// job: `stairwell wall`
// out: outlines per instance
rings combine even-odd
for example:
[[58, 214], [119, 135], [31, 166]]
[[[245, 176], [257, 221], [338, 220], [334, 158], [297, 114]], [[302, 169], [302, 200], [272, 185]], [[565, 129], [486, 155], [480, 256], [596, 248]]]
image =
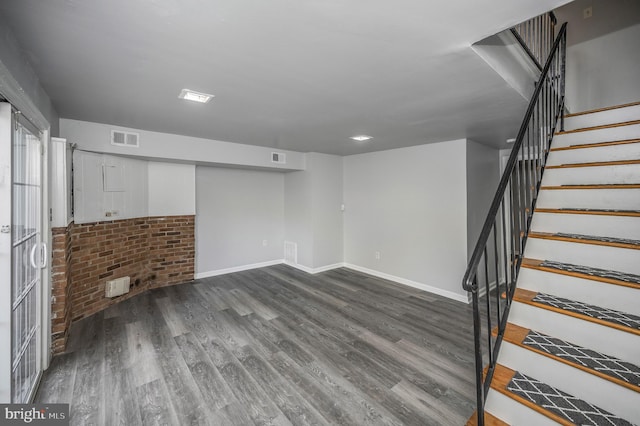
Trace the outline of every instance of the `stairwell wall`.
[[344, 158], [344, 243], [344, 256], [347, 266], [462, 301], [467, 302], [467, 295], [460, 286], [467, 259], [467, 171], [466, 158], [467, 140], [461, 139], [405, 148], [349, 156]]
[[469, 259], [472, 254], [483, 227], [488, 212], [500, 179], [499, 151], [478, 143], [471, 140], [467, 140], [466, 158], [467, 200], [467, 252]]
[[567, 47], [566, 101], [571, 113], [627, 103], [640, 101], [640, 84], [638, 84], [638, 74], [640, 67], [640, 49], [638, 49], [638, 40], [640, 40], [640, 23], [605, 35]]

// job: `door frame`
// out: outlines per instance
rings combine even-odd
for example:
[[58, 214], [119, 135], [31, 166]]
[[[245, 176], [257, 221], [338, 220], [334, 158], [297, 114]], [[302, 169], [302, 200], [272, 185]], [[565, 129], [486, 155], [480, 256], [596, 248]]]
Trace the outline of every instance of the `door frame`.
[[[23, 114], [42, 134], [42, 184], [41, 188], [42, 192], [41, 212], [42, 222], [42, 241], [51, 249], [51, 233], [50, 215], [49, 158], [49, 150], [51, 142], [51, 124], [38, 107], [26, 93], [24, 88], [13, 76], [9, 69], [0, 60], [0, 95]], [[49, 366], [51, 358], [51, 270], [52, 250], [49, 250], [47, 265], [42, 271], [42, 292], [41, 297], [42, 303], [40, 331], [42, 344], [39, 356], [42, 370], [46, 370]], [[9, 348], [9, 360], [7, 365], [11, 366], [11, 353]], [[37, 92], [42, 89], [38, 86], [32, 91]], [[0, 368], [5, 368], [5, 364], [0, 362]], [[2, 158], [12, 158], [3, 155]], [[5, 402], [0, 397], [0, 403]], [[0, 360], [4, 359], [0, 355]], [[4, 166], [0, 165], [0, 169]]]

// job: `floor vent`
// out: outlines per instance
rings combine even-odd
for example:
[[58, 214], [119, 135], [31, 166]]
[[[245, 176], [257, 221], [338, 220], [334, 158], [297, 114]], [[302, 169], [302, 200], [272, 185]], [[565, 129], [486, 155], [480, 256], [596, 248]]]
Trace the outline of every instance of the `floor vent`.
[[130, 276], [126, 276], [121, 278], [110, 280], [106, 282], [105, 297], [110, 297], [110, 298], [122, 295], [129, 292], [130, 286]]
[[293, 264], [297, 264], [297, 245], [295, 242], [285, 241], [284, 244], [284, 258], [285, 262]]
[[118, 130], [111, 130], [111, 144], [118, 146], [135, 147], [135, 148], [139, 147], [139, 134], [137, 133], [120, 131]]

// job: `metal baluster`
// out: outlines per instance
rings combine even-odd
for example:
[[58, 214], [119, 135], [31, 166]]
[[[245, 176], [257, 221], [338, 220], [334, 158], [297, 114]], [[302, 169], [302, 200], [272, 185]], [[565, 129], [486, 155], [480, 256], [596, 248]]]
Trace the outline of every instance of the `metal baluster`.
[[491, 337], [492, 324], [491, 317], [491, 309], [489, 287], [489, 283], [487, 269], [487, 259], [488, 253], [485, 245], [484, 252], [484, 258], [485, 280], [485, 294], [487, 314], [487, 337], [489, 352], [489, 365], [493, 366], [494, 364], [493, 351]]
[[475, 360], [476, 380], [476, 389], [477, 407], [478, 425], [484, 425], [484, 401], [483, 364], [483, 358], [481, 348], [481, 322], [479, 304], [477, 289], [477, 276], [474, 274], [472, 285], [473, 289], [472, 294], [474, 333]]
[[[494, 221], [493, 233], [494, 235], [494, 260], [496, 288], [496, 301], [497, 323], [500, 328], [502, 323], [501, 318], [500, 293], [499, 265], [498, 263], [499, 259], [498, 251], [497, 234], [498, 231], [497, 218]], [[502, 332], [501, 328], [498, 332]], [[489, 295], [486, 296], [489, 297]]]
[[502, 233], [502, 247], [503, 253], [504, 276], [505, 284], [506, 304], [508, 304], [510, 299], [509, 296], [509, 285], [511, 278], [509, 272], [509, 256], [507, 242], [507, 230], [505, 222], [505, 203], [506, 199], [504, 196], [501, 203], [501, 207]]

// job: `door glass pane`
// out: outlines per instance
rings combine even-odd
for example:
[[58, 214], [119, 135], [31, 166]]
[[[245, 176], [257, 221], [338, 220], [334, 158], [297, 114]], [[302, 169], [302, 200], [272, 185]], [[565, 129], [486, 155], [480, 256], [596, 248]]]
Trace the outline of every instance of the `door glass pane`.
[[26, 403], [32, 394], [40, 372], [38, 358], [40, 341], [39, 324], [40, 318], [41, 270], [37, 265], [41, 262], [39, 250], [41, 238], [41, 163], [40, 140], [22, 125], [18, 124], [14, 127], [13, 143], [12, 182], [12, 356], [12, 403]]

